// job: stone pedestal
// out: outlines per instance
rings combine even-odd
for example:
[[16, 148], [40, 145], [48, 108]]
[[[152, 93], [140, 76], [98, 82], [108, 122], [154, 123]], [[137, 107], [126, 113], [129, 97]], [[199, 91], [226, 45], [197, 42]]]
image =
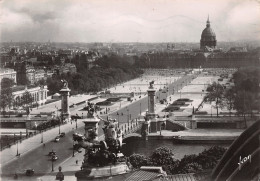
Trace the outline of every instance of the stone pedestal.
[[155, 133], [159, 130], [158, 123], [156, 118], [152, 118], [154, 119], [151, 119], [150, 128], [151, 126], [151, 133]]
[[148, 135], [151, 129], [150, 126], [151, 121], [149, 120], [148, 120], [143, 123], [142, 134], [141, 132], [143, 139], [148, 140]]
[[[160, 118], [159, 120], [158, 118], [157, 125], [158, 129], [159, 127], [159, 131], [163, 130], [162, 129], [166, 129], [166, 118]], [[164, 128], [162, 128], [163, 123], [165, 125]]]
[[84, 181], [91, 180], [96, 178], [109, 177], [118, 175], [123, 174], [124, 174], [130, 171], [126, 163], [122, 162], [123, 163], [118, 163], [111, 165], [100, 167], [91, 167], [85, 168], [82, 170], [75, 173], [76, 178], [77, 176], [77, 181]]
[[[99, 118], [95, 117], [90, 117], [92, 118], [87, 118], [83, 120], [83, 121], [85, 125], [85, 137], [88, 138], [89, 136], [89, 131], [91, 130], [95, 130], [97, 136], [98, 134], [98, 124], [100, 120]], [[93, 140], [98, 140], [98, 137], [97, 137]]]
[[69, 97], [70, 89], [67, 87], [63, 87], [60, 91], [62, 99], [61, 103], [61, 107], [62, 111], [61, 116], [63, 120], [70, 120], [69, 102]]
[[191, 129], [196, 129], [197, 127], [197, 121], [194, 114], [193, 116], [192, 114], [192, 120], [190, 121]]

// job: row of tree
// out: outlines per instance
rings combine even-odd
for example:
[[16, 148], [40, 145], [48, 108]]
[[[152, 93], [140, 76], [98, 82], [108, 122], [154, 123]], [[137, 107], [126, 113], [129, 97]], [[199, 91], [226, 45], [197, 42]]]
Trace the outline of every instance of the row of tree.
[[243, 68], [234, 73], [233, 77], [235, 85], [230, 88], [226, 89], [225, 87], [220, 84], [215, 82], [207, 87], [207, 91], [208, 93], [205, 97], [205, 102], [209, 102], [214, 104], [214, 106], [217, 110], [217, 117], [220, 108], [226, 108], [230, 111], [230, 116], [233, 109], [237, 111], [238, 114], [246, 115], [247, 114], [252, 114], [254, 109], [255, 110], [259, 111], [260, 107], [259, 93], [260, 77], [259, 79], [260, 73], [260, 68]]
[[124, 58], [117, 55], [104, 56], [96, 60], [92, 68], [89, 68], [89, 64], [86, 60], [86, 57], [82, 56], [76, 58], [78, 58], [76, 62], [77, 72], [76, 74], [67, 73], [67, 74], [58, 75], [51, 79], [47, 79], [47, 83], [50, 95], [59, 91], [62, 85], [61, 83], [61, 79], [64, 79], [68, 81], [69, 88], [71, 89], [71, 94], [74, 94], [90, 92], [95, 92], [100, 91], [109, 87], [117, 84], [123, 82], [139, 77], [143, 73], [142, 70], [136, 68], [125, 60]]
[[204, 170], [212, 169], [215, 167], [222, 156], [225, 153], [226, 149], [222, 147], [216, 146], [214, 146], [207, 150], [205, 150], [197, 155], [195, 154], [190, 155], [186, 155], [180, 160], [179, 160], [174, 157], [174, 153], [173, 150], [167, 147], [160, 147], [154, 150], [152, 154], [150, 156], [146, 156], [141, 154], [134, 154], [129, 157], [130, 162], [133, 167], [133, 168], [137, 169], [141, 167], [142, 166], [162, 166], [163, 170], [168, 174], [176, 174], [191, 173], [195, 173], [200, 172]]

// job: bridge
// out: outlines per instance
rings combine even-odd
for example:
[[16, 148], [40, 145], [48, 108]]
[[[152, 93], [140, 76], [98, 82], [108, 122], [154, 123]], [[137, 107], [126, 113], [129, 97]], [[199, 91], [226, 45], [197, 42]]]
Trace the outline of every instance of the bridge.
[[[130, 124], [126, 123], [122, 124], [117, 127], [120, 128], [123, 134], [123, 140], [130, 137], [141, 137], [141, 133], [142, 123], [138, 123], [137, 121], [133, 121], [129, 123]], [[104, 134], [100, 136], [97, 138], [100, 140], [104, 140]]]
[[123, 129], [121, 129], [123, 133], [123, 139], [125, 139], [131, 137], [141, 137], [141, 130], [140, 132], [142, 125], [142, 123], [141, 123], [135, 122], [137, 123], [132, 123], [128, 125], [129, 124], [125, 124], [125, 126], [120, 127]]

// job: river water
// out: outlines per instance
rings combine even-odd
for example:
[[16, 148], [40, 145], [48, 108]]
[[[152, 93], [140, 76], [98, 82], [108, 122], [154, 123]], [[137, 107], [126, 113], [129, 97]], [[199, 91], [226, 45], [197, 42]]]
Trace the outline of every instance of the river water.
[[159, 147], [165, 146], [173, 150], [175, 157], [175, 158], [180, 159], [184, 157], [184, 155], [197, 154], [203, 151], [204, 150], [216, 145], [221, 146], [227, 148], [231, 145], [227, 144], [178, 144], [174, 143], [170, 140], [148, 140], [148, 141], [141, 139], [128, 139], [123, 146], [122, 151], [125, 156], [130, 156], [131, 154], [138, 153], [147, 156], [151, 155], [154, 150]]

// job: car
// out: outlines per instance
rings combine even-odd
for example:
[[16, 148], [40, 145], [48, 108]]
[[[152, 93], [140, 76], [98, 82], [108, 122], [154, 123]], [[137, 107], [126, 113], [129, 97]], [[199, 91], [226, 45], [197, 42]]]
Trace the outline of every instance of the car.
[[83, 148], [80, 147], [77, 151], [80, 153], [83, 151]]
[[60, 133], [59, 137], [64, 137], [65, 136], [65, 132], [61, 132], [63, 133]]
[[56, 155], [56, 151], [53, 151], [52, 149], [51, 153], [50, 151], [48, 155], [51, 156]]
[[41, 115], [39, 114], [37, 115], [34, 116], [36, 117], [41, 117]]
[[57, 155], [53, 155], [52, 158], [53, 161], [55, 161], [59, 158], [58, 157]]
[[81, 117], [76, 114], [77, 115], [71, 115], [71, 119], [73, 120], [77, 119], [81, 119], [83, 117]]
[[32, 176], [34, 173], [34, 169], [27, 169], [25, 172], [26, 176]]
[[60, 139], [60, 137], [58, 136], [53, 140], [56, 142], [58, 142]]

